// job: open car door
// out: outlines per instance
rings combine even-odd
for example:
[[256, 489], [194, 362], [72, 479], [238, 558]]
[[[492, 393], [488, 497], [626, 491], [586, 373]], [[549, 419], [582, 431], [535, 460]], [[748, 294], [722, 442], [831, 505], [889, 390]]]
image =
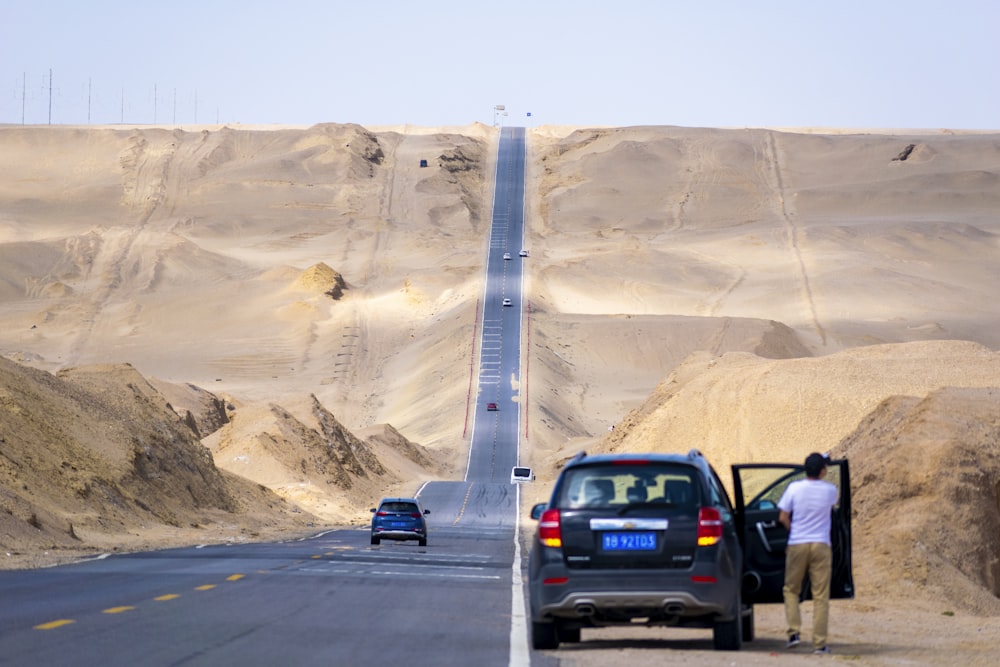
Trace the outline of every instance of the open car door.
[[[743, 599], [745, 603], [783, 603], [784, 572], [788, 532], [778, 521], [779, 511], [777, 504], [789, 483], [805, 478], [804, 466], [792, 464], [743, 464], [732, 466], [737, 529], [741, 537], [744, 556], [744, 582]], [[854, 597], [851, 551], [851, 503], [849, 467], [847, 460], [830, 460], [825, 479], [838, 487], [840, 493], [838, 502], [833, 511], [831, 534], [833, 560], [830, 599]], [[807, 576], [802, 588], [802, 599], [811, 599], [811, 590]]]

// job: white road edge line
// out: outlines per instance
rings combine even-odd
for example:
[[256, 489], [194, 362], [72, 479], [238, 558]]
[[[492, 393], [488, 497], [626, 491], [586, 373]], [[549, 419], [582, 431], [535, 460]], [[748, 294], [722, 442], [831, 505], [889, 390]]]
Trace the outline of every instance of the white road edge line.
[[512, 581], [511, 632], [510, 631], [509, 667], [530, 667], [530, 659], [527, 640], [526, 609], [521, 571], [520, 528], [520, 486], [518, 483], [515, 487], [515, 516], [514, 549]]

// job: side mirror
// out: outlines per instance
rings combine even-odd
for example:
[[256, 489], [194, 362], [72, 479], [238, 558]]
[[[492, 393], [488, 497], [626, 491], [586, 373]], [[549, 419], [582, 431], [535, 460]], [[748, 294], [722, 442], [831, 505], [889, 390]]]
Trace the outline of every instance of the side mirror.
[[371, 508], [370, 511], [372, 513], [374, 513], [378, 510], [375, 508]]
[[535, 520], [540, 519], [543, 513], [548, 507], [548, 503], [538, 503], [532, 507], [531, 512], [531, 518]]
[[424, 509], [423, 512], [424, 515], [428, 515], [432, 512], [428, 509]]

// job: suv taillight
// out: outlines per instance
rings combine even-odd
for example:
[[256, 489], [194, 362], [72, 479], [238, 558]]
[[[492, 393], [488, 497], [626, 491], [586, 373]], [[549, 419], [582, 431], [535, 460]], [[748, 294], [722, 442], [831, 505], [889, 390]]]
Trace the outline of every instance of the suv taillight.
[[539, 526], [539, 539], [544, 546], [553, 547], [561, 547], [560, 509], [547, 509], [543, 513], [540, 519]]
[[698, 546], [710, 546], [716, 544], [721, 539], [723, 532], [723, 522], [719, 510], [713, 507], [703, 507], [699, 509], [698, 519], [697, 542]]

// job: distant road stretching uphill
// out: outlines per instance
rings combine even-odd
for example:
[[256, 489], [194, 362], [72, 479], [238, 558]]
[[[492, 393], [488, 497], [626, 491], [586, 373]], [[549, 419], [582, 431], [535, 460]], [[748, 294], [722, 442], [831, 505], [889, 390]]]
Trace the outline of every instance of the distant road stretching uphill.
[[[515, 402], [520, 360], [523, 262], [528, 260], [519, 256], [524, 236], [524, 184], [525, 138], [524, 128], [506, 128], [502, 130], [498, 150], [495, 191], [485, 287], [480, 353], [479, 388], [473, 435], [466, 481], [509, 482], [511, 468], [517, 463], [520, 402]], [[496, 412], [485, 409], [490, 401], [498, 405]], [[510, 299], [511, 306], [503, 306], [504, 299]]]
[[200, 665], [272, 666], [393, 664], [468, 667], [551, 666], [558, 661], [528, 652], [520, 553], [516, 540], [518, 491], [508, 480], [518, 455], [519, 409], [515, 387], [519, 386], [522, 263], [531, 259], [519, 257], [523, 236], [525, 129], [504, 127], [499, 140], [495, 192], [481, 328], [479, 387], [465, 481], [428, 483], [417, 494], [430, 510], [428, 544], [386, 541], [371, 546], [367, 529], [326, 531], [306, 540], [270, 544], [224, 545], [115, 556], [60, 567], [31, 571], [0, 571], [0, 665]]

